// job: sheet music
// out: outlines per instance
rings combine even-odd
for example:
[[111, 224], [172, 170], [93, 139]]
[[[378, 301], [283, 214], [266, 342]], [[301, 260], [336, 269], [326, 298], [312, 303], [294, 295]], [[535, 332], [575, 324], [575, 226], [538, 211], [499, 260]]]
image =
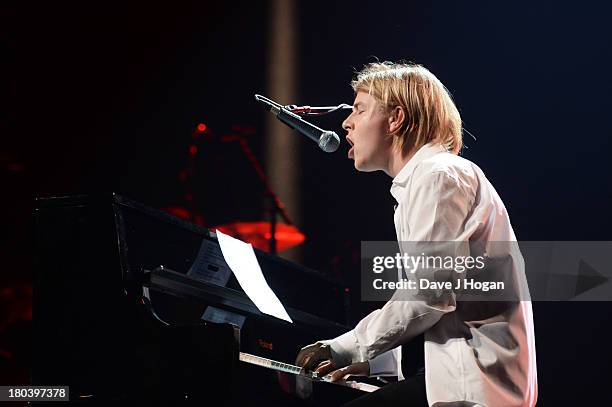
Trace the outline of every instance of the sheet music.
[[207, 239], [202, 239], [202, 242], [196, 258], [187, 273], [187, 276], [202, 281], [225, 287], [231, 275], [231, 272], [229, 268], [225, 266], [223, 259], [223, 255], [215, 244]]
[[256, 257], [251, 244], [246, 243], [225, 234], [216, 229], [217, 238], [225, 260], [236, 277], [240, 285], [244, 291], [262, 313], [276, 317], [292, 323], [291, 319], [280, 301], [272, 290], [268, 285], [266, 281]]

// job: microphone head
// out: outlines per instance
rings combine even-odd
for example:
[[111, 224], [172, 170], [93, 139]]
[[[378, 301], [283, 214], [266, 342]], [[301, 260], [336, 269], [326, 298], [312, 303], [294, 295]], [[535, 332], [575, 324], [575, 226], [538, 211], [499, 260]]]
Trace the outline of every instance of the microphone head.
[[324, 151], [329, 153], [334, 152], [337, 150], [340, 144], [340, 139], [338, 135], [334, 132], [330, 131], [324, 131], [321, 135], [319, 139], [319, 147]]

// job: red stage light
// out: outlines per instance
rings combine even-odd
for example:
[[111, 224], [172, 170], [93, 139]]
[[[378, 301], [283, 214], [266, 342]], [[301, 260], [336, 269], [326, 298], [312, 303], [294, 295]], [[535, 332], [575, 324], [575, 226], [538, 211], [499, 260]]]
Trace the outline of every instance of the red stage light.
[[[218, 229], [224, 233], [235, 237], [253, 245], [256, 248], [265, 251], [269, 251], [269, 241], [271, 237], [270, 228], [270, 223], [265, 221], [256, 221], [254, 222], [234, 222], [211, 228]], [[276, 239], [277, 251], [281, 252], [285, 250], [301, 244], [305, 239], [305, 235], [294, 226], [278, 222], [276, 226]]]
[[197, 126], [197, 131], [200, 132], [204, 132], [207, 128], [206, 124], [202, 123], [199, 123]]

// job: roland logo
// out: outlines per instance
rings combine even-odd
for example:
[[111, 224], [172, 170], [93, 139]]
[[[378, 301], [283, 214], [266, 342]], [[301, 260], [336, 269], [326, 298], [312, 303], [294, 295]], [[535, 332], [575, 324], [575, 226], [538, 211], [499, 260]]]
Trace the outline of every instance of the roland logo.
[[273, 343], [271, 342], [266, 341], [262, 339], [258, 339], [257, 342], [260, 348], [266, 349], [269, 350], [273, 350]]

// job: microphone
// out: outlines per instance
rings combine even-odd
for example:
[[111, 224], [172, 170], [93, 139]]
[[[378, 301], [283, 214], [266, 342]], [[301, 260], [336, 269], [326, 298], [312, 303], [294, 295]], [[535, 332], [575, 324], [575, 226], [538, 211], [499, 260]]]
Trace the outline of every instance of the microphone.
[[336, 151], [340, 144], [340, 137], [334, 132], [324, 130], [304, 120], [299, 116], [289, 111], [281, 105], [263, 96], [255, 94], [255, 99], [264, 105], [267, 110], [272, 112], [282, 122], [291, 128], [296, 130], [316, 142], [323, 151], [330, 153]]

